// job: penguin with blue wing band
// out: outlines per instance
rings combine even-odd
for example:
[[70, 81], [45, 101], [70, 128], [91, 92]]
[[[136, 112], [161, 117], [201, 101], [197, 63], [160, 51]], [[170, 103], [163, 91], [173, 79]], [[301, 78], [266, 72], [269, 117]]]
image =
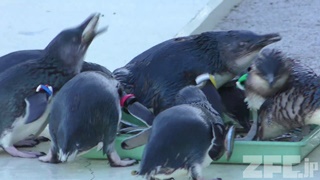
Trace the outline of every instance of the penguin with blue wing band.
[[29, 137], [31, 135], [39, 134], [45, 126], [50, 107], [50, 102], [45, 109], [42, 106], [46, 100], [48, 94], [38, 93], [34, 89], [40, 84], [49, 84], [57, 92], [66, 82], [79, 73], [82, 66], [83, 58], [89, 46], [95, 37], [101, 31], [96, 31], [96, 29], [100, 14], [93, 14], [77, 27], [65, 30], [58, 34], [49, 44], [46, 48], [44, 54], [39, 58], [15, 65], [0, 74], [0, 145], [6, 152], [15, 157], [35, 158], [44, 154], [37, 152], [28, 152], [20, 151], [14, 147], [14, 144]]

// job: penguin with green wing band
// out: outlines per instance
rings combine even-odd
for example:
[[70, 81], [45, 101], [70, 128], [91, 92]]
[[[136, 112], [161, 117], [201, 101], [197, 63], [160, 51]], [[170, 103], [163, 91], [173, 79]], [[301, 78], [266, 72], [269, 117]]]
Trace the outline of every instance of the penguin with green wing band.
[[145, 106], [153, 109], [155, 114], [157, 114], [173, 105], [175, 95], [183, 88], [188, 85], [195, 85], [195, 81], [196, 77], [202, 74], [207, 73], [214, 75], [217, 83], [216, 85], [218, 89], [224, 84], [249, 67], [253, 59], [261, 49], [268, 45], [281, 40], [280, 35], [276, 33], [260, 35], [250, 31], [238, 30], [230, 31], [212, 31], [190, 36], [175, 38], [165, 41], [145, 51], [133, 59], [123, 67], [116, 69], [113, 73], [116, 79], [121, 82], [126, 92], [134, 94], [138, 100]]

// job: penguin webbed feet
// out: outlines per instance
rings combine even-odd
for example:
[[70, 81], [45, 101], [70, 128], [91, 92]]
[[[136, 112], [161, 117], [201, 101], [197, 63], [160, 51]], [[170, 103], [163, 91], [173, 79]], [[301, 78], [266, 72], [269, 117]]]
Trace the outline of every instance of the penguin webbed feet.
[[59, 160], [57, 152], [51, 149], [50, 149], [48, 153], [47, 154], [47, 155], [39, 157], [38, 160], [45, 163], [49, 163], [56, 164], [61, 163], [63, 162]]
[[20, 151], [13, 146], [11, 146], [9, 147], [3, 148], [4, 150], [12, 156], [14, 157], [29, 158], [38, 158], [38, 157], [46, 155], [44, 152], [27, 151]]
[[136, 160], [131, 159], [127, 158], [125, 159], [121, 159], [119, 155], [115, 149], [114, 146], [114, 142], [110, 143], [112, 144], [106, 145], [108, 143], [104, 143], [103, 148], [103, 153], [107, 155], [107, 158], [111, 167], [125, 167], [134, 165], [138, 163], [138, 161]]
[[32, 136], [29, 137], [14, 144], [14, 147], [20, 147], [18, 148], [25, 147], [34, 147], [42, 142], [47, 142], [51, 140], [43, 136], [41, 136], [37, 137], [32, 135]]
[[257, 139], [255, 140], [259, 140], [259, 138], [257, 137], [260, 125], [259, 126], [258, 117], [258, 112], [256, 111], [251, 111], [253, 120], [253, 122], [249, 131], [246, 135], [245, 137], [240, 138], [236, 138], [236, 141], [251, 141]]
[[119, 155], [115, 152], [113, 152], [107, 155], [109, 163], [111, 167], [125, 167], [132, 166], [139, 163], [137, 162], [139, 161], [132, 159], [128, 158], [124, 159], [120, 159]]
[[305, 125], [300, 128], [297, 128], [285, 134], [279, 136], [272, 139], [270, 140], [273, 141], [279, 141], [294, 142], [298, 142], [300, 141], [311, 132], [312, 128], [313, 127], [309, 125]]

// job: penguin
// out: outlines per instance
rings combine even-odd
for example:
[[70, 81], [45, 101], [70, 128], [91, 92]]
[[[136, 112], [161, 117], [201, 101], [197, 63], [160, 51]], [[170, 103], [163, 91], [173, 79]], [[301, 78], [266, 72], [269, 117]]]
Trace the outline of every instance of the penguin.
[[[23, 63], [30, 60], [41, 58], [45, 52], [45, 50], [22, 50], [18, 51], [12, 52], [1, 57], [0, 58], [0, 73], [18, 64]], [[18, 142], [13, 145], [16, 147], [33, 147], [37, 145], [42, 142], [46, 142], [51, 140], [47, 138], [42, 136], [38, 136], [31, 135], [26, 139]], [[104, 67], [98, 64], [84, 61], [82, 67], [81, 72], [88, 71], [100, 71], [110, 75], [112, 74], [111, 71]]]
[[175, 105], [163, 111], [156, 116], [153, 123], [148, 141], [143, 153], [139, 169], [136, 173], [136, 175], [145, 177], [147, 179], [156, 179], [154, 178], [166, 179], [189, 174], [193, 180], [198, 180], [202, 178], [202, 169], [210, 164], [214, 160], [218, 160], [223, 154], [225, 149], [224, 144], [224, 140], [226, 133], [224, 124], [218, 112], [211, 106], [203, 92], [196, 86], [190, 85], [180, 90], [176, 96], [175, 101]]
[[97, 25], [100, 14], [93, 14], [82, 23], [78, 27], [64, 30], [55, 37], [48, 45], [42, 57], [16, 65], [6, 70], [0, 74], [0, 145], [6, 152], [15, 157], [31, 158], [35, 158], [44, 154], [37, 152], [25, 152], [17, 150], [13, 145], [19, 141], [25, 139], [32, 134], [37, 136], [43, 129], [47, 123], [46, 120], [50, 110], [51, 102], [43, 103], [43, 97], [42, 93], [38, 94], [35, 91], [39, 84], [47, 84], [52, 86], [54, 92], [58, 92], [63, 85], [74, 76], [80, 72], [84, 56], [94, 37], [104, 31], [96, 31]]
[[287, 56], [281, 51], [274, 49], [264, 49], [249, 68], [246, 80], [243, 82], [246, 96], [246, 102], [248, 103], [248, 107], [256, 111], [258, 115], [258, 122], [260, 125], [257, 130], [257, 139], [262, 140], [269, 140], [277, 137], [299, 127], [305, 127], [306, 125], [315, 124], [320, 125], [320, 100], [320, 78], [312, 69], [304, 65], [298, 60], [296, 60]]
[[13, 66], [18, 65], [16, 64], [22, 63], [28, 60], [38, 59], [42, 57], [45, 51], [43, 50], [19, 50], [21, 51], [17, 51], [6, 54], [0, 57], [0, 73], [1, 73]]
[[214, 75], [216, 79], [218, 89], [224, 84], [232, 79], [238, 74], [248, 68], [256, 55], [262, 48], [281, 39], [280, 35], [276, 33], [260, 35], [250, 31], [234, 30], [230, 31], [215, 31], [205, 32], [200, 34], [170, 39], [150, 48], [134, 58], [126, 65], [113, 71], [115, 78], [121, 82], [124, 88], [127, 93], [135, 94], [136, 98], [145, 106], [153, 109], [155, 115], [164, 110], [172, 106], [174, 101], [175, 96], [179, 90], [188, 85], [195, 85], [195, 78], [201, 74], [206, 73]]
[[[18, 64], [23, 63], [27, 61], [41, 58], [45, 52], [45, 50], [19, 50], [21, 51], [17, 51], [9, 53], [1, 57], [0, 58], [0, 73], [1, 73], [10, 68]], [[109, 70], [103, 66], [95, 63], [83, 61], [81, 72], [88, 71], [98, 71], [103, 72], [110, 75], [112, 74], [110, 70]], [[107, 30], [106, 28], [105, 31]]]
[[121, 106], [120, 102], [123, 95], [120, 83], [113, 78], [103, 73], [95, 71], [83, 72], [77, 75], [65, 84], [57, 94], [52, 103], [52, 108], [49, 117], [49, 130], [52, 141], [50, 149], [46, 156], [39, 157], [39, 160], [43, 162], [56, 163], [72, 161], [77, 155], [87, 151], [97, 146], [101, 146], [104, 154], [107, 154], [108, 159], [112, 167], [118, 167], [129, 166], [135, 164], [136, 160], [121, 160], [115, 149], [114, 144], [121, 116]]
[[243, 91], [236, 87], [237, 77], [223, 85], [218, 89], [216, 87], [217, 82], [215, 77], [210, 74], [206, 73], [198, 76], [196, 79], [196, 83], [200, 88], [206, 96], [209, 102], [218, 113], [225, 118], [227, 118], [230, 120], [229, 123], [234, 124], [234, 122], [239, 123], [247, 132], [250, 128], [250, 113], [245, 102], [244, 103], [245, 96]]
[[[222, 98], [220, 95], [216, 86], [217, 83], [215, 77], [210, 74], [206, 73], [198, 76], [195, 80], [197, 86], [204, 94], [206, 96], [208, 101], [214, 109], [218, 112], [220, 116], [227, 111], [222, 102]], [[130, 128], [128, 134], [136, 129], [141, 132], [136, 134], [125, 139], [121, 144], [122, 148], [129, 150], [146, 144], [151, 132], [152, 127], [148, 126], [143, 129], [140, 127], [134, 127]], [[244, 104], [246, 109], [246, 105], [243, 101], [235, 102], [239, 98], [238, 90], [232, 87], [236, 86], [231, 82], [227, 83], [229, 89], [229, 96], [233, 101], [235, 105], [239, 107], [239, 105]], [[147, 124], [152, 125], [153, 120], [154, 116], [149, 115], [147, 110], [140, 109], [136, 114], [140, 116], [139, 117], [147, 122]], [[226, 126], [226, 131], [230, 132], [228, 141], [233, 143], [232, 139], [234, 136], [235, 130], [232, 122], [230, 126]], [[239, 112], [237, 118], [243, 117], [243, 118], [247, 117], [246, 121], [248, 118], [246, 112]], [[235, 112], [242, 110], [244, 110], [240, 108], [236, 109], [231, 109]], [[228, 144], [228, 146], [233, 147], [233, 144]], [[243, 94], [242, 90], [240, 94]], [[227, 108], [232, 108], [235, 106]], [[233, 118], [232, 116], [228, 118]], [[150, 110], [149, 113], [150, 115]], [[228, 148], [231, 149], [233, 148]]]

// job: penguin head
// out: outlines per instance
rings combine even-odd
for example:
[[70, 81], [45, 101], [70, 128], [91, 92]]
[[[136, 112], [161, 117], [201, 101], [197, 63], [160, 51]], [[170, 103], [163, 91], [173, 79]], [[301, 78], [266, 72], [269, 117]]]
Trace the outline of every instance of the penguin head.
[[276, 33], [259, 35], [251, 31], [239, 30], [233, 30], [231, 31], [227, 31], [219, 33], [216, 37], [218, 45], [220, 59], [226, 64], [228, 71], [235, 75], [239, 74], [250, 66], [253, 61], [255, 57], [261, 49], [268, 45], [281, 40], [281, 36]]
[[77, 27], [64, 30], [57, 35], [47, 46], [45, 49], [46, 55], [52, 57], [48, 59], [51, 59], [57, 60], [64, 65], [69, 66], [75, 66], [82, 63], [83, 58], [88, 48], [92, 41], [97, 35], [102, 33], [102, 32], [106, 31], [106, 27], [98, 31], [96, 30], [100, 14], [93, 14]]
[[248, 75], [247, 79], [245, 83], [246, 88], [252, 89], [264, 97], [271, 96], [277, 92], [284, 87], [287, 83], [289, 78], [290, 70], [290, 61], [279, 51], [272, 49], [264, 49], [256, 58], [254, 62], [248, 69]]
[[207, 99], [205, 95], [198, 87], [190, 85], [185, 87], [178, 92], [175, 98], [175, 101], [176, 105], [181, 104], [187, 104], [203, 102], [207, 102]]

